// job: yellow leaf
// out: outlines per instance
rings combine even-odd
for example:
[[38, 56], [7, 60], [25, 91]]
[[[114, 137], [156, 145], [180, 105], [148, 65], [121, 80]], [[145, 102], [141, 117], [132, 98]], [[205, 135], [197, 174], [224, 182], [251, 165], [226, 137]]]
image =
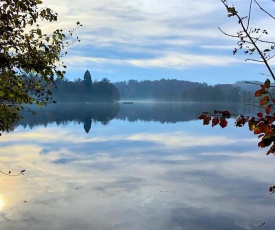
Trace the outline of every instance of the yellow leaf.
[[269, 100], [269, 96], [267, 96], [263, 97], [260, 101], [260, 106], [266, 105], [267, 104]]
[[257, 90], [255, 93], [255, 97], [259, 97], [262, 96], [263, 92], [262, 88], [261, 90]]

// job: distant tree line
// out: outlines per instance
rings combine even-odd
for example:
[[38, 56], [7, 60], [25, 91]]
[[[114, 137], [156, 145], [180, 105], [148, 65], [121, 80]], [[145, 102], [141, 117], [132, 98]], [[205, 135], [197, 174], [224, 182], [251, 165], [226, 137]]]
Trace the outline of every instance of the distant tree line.
[[172, 101], [179, 102], [238, 102], [244, 104], [252, 104], [256, 103], [253, 91], [256, 83], [250, 85], [241, 81], [234, 84], [225, 84], [209, 85], [205, 83], [192, 82], [183, 80], [170, 79], [152, 80], [146, 80], [142, 81], [132, 80], [112, 83], [106, 78], [104, 78], [100, 81], [92, 80], [90, 72], [87, 70], [82, 79], [79, 78], [73, 81], [57, 79], [56, 84], [56, 88], [52, 90], [54, 100], [61, 102], [110, 102], [122, 100], [152, 100], [166, 102]]
[[153, 81], [147, 80], [141, 81], [133, 80], [118, 82], [114, 84], [119, 91], [122, 100], [139, 100], [152, 99], [158, 101], [180, 101], [184, 102], [188, 101], [195, 102], [238, 102], [246, 104], [253, 103], [254, 98], [250, 91], [242, 90], [241, 87], [229, 84], [220, 84], [212, 86], [205, 83], [192, 82], [188, 81], [172, 79], [162, 79]]
[[58, 79], [55, 83], [56, 87], [53, 91], [53, 96], [54, 100], [61, 102], [111, 102], [120, 100], [120, 94], [117, 88], [106, 78], [104, 78], [100, 81], [92, 81], [90, 72], [87, 70], [84, 75], [83, 80], [79, 78], [73, 82], [65, 79]]

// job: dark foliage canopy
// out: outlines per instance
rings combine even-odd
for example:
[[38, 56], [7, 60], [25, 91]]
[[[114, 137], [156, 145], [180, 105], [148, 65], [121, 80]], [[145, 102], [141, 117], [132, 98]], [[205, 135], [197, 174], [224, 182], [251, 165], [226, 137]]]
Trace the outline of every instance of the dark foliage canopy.
[[1, 0], [0, 3], [0, 131], [7, 131], [11, 128], [11, 124], [20, 118], [19, 111], [23, 109], [25, 105], [35, 103], [41, 107], [51, 100], [51, 88], [54, 84], [55, 78], [63, 78], [66, 66], [59, 60], [63, 56], [62, 51], [65, 47], [79, 40], [72, 38], [72, 34], [75, 29], [81, 25], [77, 22], [77, 27], [71, 31], [66, 35], [61, 29], [57, 29], [49, 34], [44, 33], [40, 28], [39, 23], [51, 23], [57, 20], [58, 15], [49, 8], [41, 8], [42, 0]]

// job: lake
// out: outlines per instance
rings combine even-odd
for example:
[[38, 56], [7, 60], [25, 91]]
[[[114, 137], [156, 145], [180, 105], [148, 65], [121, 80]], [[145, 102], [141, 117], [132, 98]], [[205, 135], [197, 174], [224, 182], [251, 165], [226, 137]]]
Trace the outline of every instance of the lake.
[[[234, 128], [234, 120], [230, 120], [227, 128], [204, 126], [196, 119], [201, 112], [216, 109], [227, 109], [236, 113], [254, 113], [254, 109], [227, 105], [164, 103], [104, 104], [100, 105], [67, 103], [49, 106], [39, 111], [37, 115], [24, 114], [25, 119], [19, 122], [11, 133], [3, 133], [0, 139], [0, 170], [13, 176], [0, 175], [0, 221], [1, 229], [10, 230], [91, 230], [179, 230], [183, 229], [200, 230], [226, 229], [230, 230], [249, 229], [275, 229], [275, 196], [270, 194], [268, 189], [275, 181], [275, 159], [272, 155], [266, 156], [267, 149], [257, 148], [258, 138], [246, 128]], [[14, 176], [24, 170], [24, 175]]]

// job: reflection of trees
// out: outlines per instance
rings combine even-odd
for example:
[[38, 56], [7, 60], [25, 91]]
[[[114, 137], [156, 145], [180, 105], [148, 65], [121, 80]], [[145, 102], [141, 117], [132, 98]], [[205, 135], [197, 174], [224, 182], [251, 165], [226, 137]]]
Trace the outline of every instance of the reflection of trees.
[[90, 133], [89, 132], [91, 128], [92, 120], [91, 118], [87, 116], [84, 121], [84, 131], [85, 129], [86, 133]]
[[84, 123], [84, 129], [87, 133], [90, 131], [93, 121], [96, 122], [98, 121], [105, 125], [116, 116], [118, 112], [120, 107], [118, 103], [99, 103], [95, 104], [79, 103], [58, 103], [58, 104], [45, 107], [40, 110], [38, 110], [36, 115], [34, 115], [27, 113], [22, 114], [24, 118], [17, 123], [23, 126], [32, 128], [38, 125], [42, 125], [46, 126], [50, 123], [55, 123], [59, 126], [60, 125], [65, 125], [69, 123], [69, 122], [73, 122]]
[[185, 121], [193, 120], [197, 119], [199, 114], [201, 114], [201, 111], [208, 111], [210, 107], [214, 110], [229, 110], [236, 114], [240, 113], [245, 110], [249, 110], [250, 111], [255, 110], [255, 107], [248, 106], [244, 106], [237, 104], [224, 104], [212, 103], [214, 104], [206, 103], [146, 103], [135, 103], [130, 105], [121, 105], [119, 113], [116, 117], [117, 119], [126, 120], [132, 122], [140, 120], [147, 121], [158, 121], [162, 123], [173, 123]]
[[92, 123], [99, 122], [104, 125], [106, 125], [114, 118], [122, 120], [126, 120], [132, 122], [141, 120], [142, 121], [155, 121], [163, 123], [172, 123], [195, 120], [202, 111], [213, 110], [228, 110], [236, 114], [243, 113], [248, 114], [254, 114], [257, 108], [250, 106], [246, 106], [235, 104], [213, 104], [205, 103], [201, 104], [197, 103], [139, 103], [129, 104], [109, 103], [99, 103], [95, 104], [79, 103], [58, 103], [55, 105], [50, 105], [39, 110], [35, 116], [30, 113], [23, 113], [24, 119], [20, 120], [17, 125], [19, 124], [23, 126], [32, 128], [38, 125], [44, 125], [45, 127], [50, 123], [54, 123], [58, 125], [66, 125], [70, 122], [75, 122], [82, 123], [85, 131], [88, 133], [92, 127]]

